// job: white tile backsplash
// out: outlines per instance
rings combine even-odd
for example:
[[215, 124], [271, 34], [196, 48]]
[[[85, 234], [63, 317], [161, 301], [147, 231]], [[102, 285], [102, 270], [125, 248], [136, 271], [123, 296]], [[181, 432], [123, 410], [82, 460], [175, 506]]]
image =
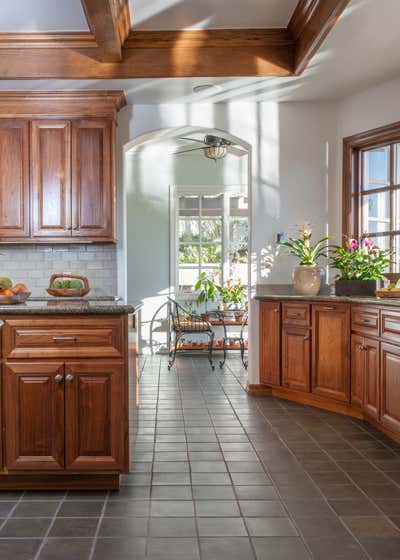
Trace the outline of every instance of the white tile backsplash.
[[91, 288], [90, 295], [117, 295], [117, 254], [116, 246], [112, 244], [68, 245], [30, 245], [6, 244], [0, 246], [0, 276], [8, 276], [14, 283], [23, 282], [28, 286], [34, 296], [47, 295], [46, 290], [51, 274], [64, 272], [82, 274], [88, 277]]

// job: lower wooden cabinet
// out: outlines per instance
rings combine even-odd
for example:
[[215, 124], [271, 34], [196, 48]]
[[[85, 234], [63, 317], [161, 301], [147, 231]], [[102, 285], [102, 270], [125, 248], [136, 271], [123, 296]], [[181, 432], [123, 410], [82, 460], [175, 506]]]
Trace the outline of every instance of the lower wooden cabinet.
[[400, 433], [400, 347], [385, 343], [381, 344], [381, 382], [380, 386], [381, 400], [381, 415], [380, 420], [381, 424], [390, 430]]
[[365, 356], [363, 350], [363, 337], [354, 333], [351, 337], [351, 404], [357, 408], [362, 409], [364, 397], [364, 360]]
[[350, 310], [348, 304], [339, 304], [331, 305], [315, 304], [312, 309], [312, 392], [317, 395], [343, 402], [350, 402]]
[[364, 381], [363, 404], [363, 409], [365, 413], [376, 420], [378, 420], [380, 415], [380, 407], [379, 396], [380, 390], [379, 386], [380, 382], [380, 345], [379, 341], [366, 338], [363, 343], [364, 361]]
[[281, 329], [280, 306], [280, 302], [261, 302], [260, 307], [260, 383], [268, 385], [279, 386], [281, 383], [281, 365], [280, 361], [281, 347]]
[[308, 392], [310, 391], [310, 379], [311, 375], [310, 362], [310, 334], [309, 329], [289, 326], [284, 326], [282, 330], [282, 386], [290, 389]]
[[51, 470], [88, 471], [122, 471], [126, 468], [127, 444], [127, 411], [125, 405], [125, 372], [123, 363], [104, 360], [84, 360], [77, 362], [6, 362], [4, 369], [3, 381], [4, 385], [5, 451], [7, 468], [11, 471], [18, 470], [41, 471]]

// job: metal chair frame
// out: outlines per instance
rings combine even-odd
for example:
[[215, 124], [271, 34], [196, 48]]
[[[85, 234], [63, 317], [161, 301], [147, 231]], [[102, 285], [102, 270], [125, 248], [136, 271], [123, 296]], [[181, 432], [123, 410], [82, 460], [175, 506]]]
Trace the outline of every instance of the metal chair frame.
[[[177, 352], [179, 351], [178, 344], [182, 337], [188, 334], [205, 334], [208, 338], [208, 360], [213, 371], [215, 367], [212, 360], [213, 343], [214, 343], [215, 334], [209, 321], [203, 319], [198, 315], [194, 314], [173, 299], [168, 296], [169, 305], [170, 329], [174, 334], [173, 349], [169, 348], [169, 356], [168, 369], [170, 370], [175, 361]], [[182, 320], [181, 315], [186, 318]]]
[[248, 310], [246, 310], [243, 315], [241, 327], [239, 336], [235, 337], [228, 335], [225, 314], [219, 311], [216, 311], [215, 314], [220, 320], [224, 330], [223, 345], [223, 359], [219, 363], [220, 368], [222, 369], [226, 361], [227, 353], [227, 344], [229, 340], [235, 340], [239, 342], [240, 348], [241, 360], [246, 371], [248, 367], [248, 363], [245, 359], [245, 346], [244, 331], [248, 324]]

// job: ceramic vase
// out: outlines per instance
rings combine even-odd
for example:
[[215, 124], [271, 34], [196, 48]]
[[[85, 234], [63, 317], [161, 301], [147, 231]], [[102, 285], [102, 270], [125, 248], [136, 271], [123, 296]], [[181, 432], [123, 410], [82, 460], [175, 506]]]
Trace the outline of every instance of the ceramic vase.
[[293, 282], [294, 290], [299, 294], [303, 295], [314, 296], [318, 294], [320, 290], [321, 284], [321, 271], [319, 266], [303, 265], [299, 265], [294, 269], [293, 274]]

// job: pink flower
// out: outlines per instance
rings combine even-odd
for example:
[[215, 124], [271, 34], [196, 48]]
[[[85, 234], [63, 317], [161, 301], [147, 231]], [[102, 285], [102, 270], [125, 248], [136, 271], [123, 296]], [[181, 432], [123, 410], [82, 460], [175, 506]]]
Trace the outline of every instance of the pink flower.
[[366, 249], [371, 250], [374, 246], [374, 241], [371, 240], [367, 238], [363, 240], [363, 245]]
[[352, 238], [347, 241], [347, 247], [348, 249], [352, 249], [354, 250], [358, 249], [359, 245], [357, 240], [353, 238]]
[[301, 234], [303, 238], [310, 238], [312, 234], [312, 227], [310, 223], [306, 223], [301, 227], [300, 231], [300, 235]]

